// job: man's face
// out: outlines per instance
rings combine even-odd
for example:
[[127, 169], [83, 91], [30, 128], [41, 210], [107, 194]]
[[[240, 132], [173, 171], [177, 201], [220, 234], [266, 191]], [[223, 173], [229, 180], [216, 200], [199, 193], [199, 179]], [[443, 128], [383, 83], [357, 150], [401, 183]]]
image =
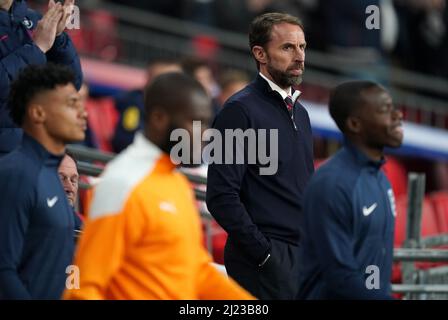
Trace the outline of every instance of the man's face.
[[211, 102], [209, 97], [200, 92], [195, 92], [190, 95], [190, 100], [185, 102], [185, 107], [179, 109], [180, 111], [173, 115], [170, 115], [170, 121], [166, 131], [166, 136], [164, 146], [162, 149], [167, 153], [171, 153], [171, 148], [179, 142], [174, 141], [170, 141], [170, 136], [172, 131], [178, 128], [184, 129], [188, 132], [190, 139], [190, 164], [193, 164], [193, 153], [201, 154], [203, 145], [202, 142], [199, 144], [193, 144], [193, 121], [201, 121], [201, 138], [203, 133], [208, 127], [212, 115]]
[[65, 192], [70, 205], [73, 207], [75, 206], [78, 189], [78, 183], [79, 177], [75, 162], [71, 157], [65, 155], [58, 169], [58, 173]]
[[283, 23], [272, 26], [270, 41], [266, 45], [264, 49], [266, 55], [265, 59], [260, 64], [260, 70], [264, 74], [268, 74], [273, 81], [280, 87], [285, 89], [291, 86], [299, 85], [302, 81], [302, 76], [304, 71], [305, 53], [306, 44], [304, 32], [299, 26], [287, 23]]
[[83, 83], [79, 91], [80, 99], [82, 104], [83, 103], [85, 105], [89, 97], [89, 88], [87, 84], [85, 83]]
[[381, 149], [385, 147], [399, 147], [402, 143], [403, 138], [402, 119], [403, 116], [401, 112], [395, 108], [392, 102], [392, 99], [388, 92], [381, 88], [377, 87], [373, 87], [362, 92], [362, 96], [365, 104], [358, 116], [361, 121], [361, 126], [360, 135], [365, 143], [370, 147]]
[[0, 8], [5, 8], [9, 9], [9, 8], [11, 5], [13, 1], [14, 0], [0, 0]]
[[68, 84], [66, 85], [59, 85], [53, 90], [46, 92], [42, 98], [41, 103], [44, 106], [45, 116], [44, 126], [49, 136], [55, 140], [65, 143], [63, 144], [74, 142], [83, 141], [85, 137], [85, 132], [87, 125], [87, 113], [78, 93], [73, 84]]

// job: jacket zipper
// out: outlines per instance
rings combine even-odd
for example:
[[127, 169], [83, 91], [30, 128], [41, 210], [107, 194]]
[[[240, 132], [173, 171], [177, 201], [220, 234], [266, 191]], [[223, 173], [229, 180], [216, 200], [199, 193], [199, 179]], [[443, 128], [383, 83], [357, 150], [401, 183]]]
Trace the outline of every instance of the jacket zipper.
[[[293, 115], [290, 117], [295, 131], [298, 131], [298, 129], [294, 120], [294, 116]], [[294, 114], [294, 109], [293, 112]]]
[[299, 131], [298, 130], [297, 126], [294, 120], [294, 109], [293, 107], [292, 114], [291, 116], [290, 114], [286, 106], [285, 106], [288, 117], [291, 121], [294, 129], [295, 131]]

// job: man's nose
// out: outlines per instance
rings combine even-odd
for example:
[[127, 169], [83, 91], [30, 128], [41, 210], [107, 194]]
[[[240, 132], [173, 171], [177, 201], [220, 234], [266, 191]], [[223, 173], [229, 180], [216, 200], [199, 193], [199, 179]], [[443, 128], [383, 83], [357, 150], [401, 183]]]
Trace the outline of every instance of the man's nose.
[[393, 118], [395, 119], [402, 120], [403, 118], [403, 112], [399, 109], [394, 109], [393, 114]]
[[296, 53], [296, 57], [295, 55], [296, 60], [300, 62], [304, 62], [305, 58], [305, 51], [304, 49], [299, 47], [298, 49], [297, 47]]
[[79, 108], [79, 114], [81, 118], [86, 119], [87, 119], [88, 115], [88, 113], [84, 103], [80, 103]]
[[65, 189], [71, 192], [74, 192], [75, 190], [75, 188], [72, 183], [68, 180], [67, 179], [64, 183]]
[[64, 179], [62, 179], [62, 183], [65, 189], [66, 189], [71, 192], [75, 192], [77, 187], [70, 179], [66, 178]]

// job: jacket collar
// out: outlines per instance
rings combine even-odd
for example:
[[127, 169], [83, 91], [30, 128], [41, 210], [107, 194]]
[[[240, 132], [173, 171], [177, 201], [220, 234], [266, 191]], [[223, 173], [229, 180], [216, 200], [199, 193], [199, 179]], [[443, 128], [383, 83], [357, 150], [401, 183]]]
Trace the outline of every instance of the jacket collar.
[[369, 167], [378, 170], [384, 165], [386, 161], [383, 155], [381, 159], [382, 160], [377, 161], [370, 158], [362, 151], [357, 147], [349, 140], [346, 138], [344, 138], [344, 146], [354, 158], [355, 162], [364, 167]]
[[64, 156], [64, 154], [60, 155], [55, 155], [49, 152], [36, 140], [25, 132], [24, 131], [21, 146], [22, 150], [26, 153], [30, 155], [36, 160], [43, 163], [48, 166], [53, 166], [58, 167]]
[[135, 136], [134, 140], [132, 144], [132, 151], [134, 155], [141, 159], [145, 161], [152, 161], [157, 160], [158, 164], [163, 171], [171, 171], [176, 169], [176, 165], [172, 162], [169, 155], [165, 153], [157, 146], [154, 143], [147, 139], [141, 131], [138, 131]]
[[291, 87], [287, 90], [286, 91], [281, 88], [275, 83], [268, 78], [260, 72], [259, 71], [259, 76], [267, 82], [270, 88], [270, 91], [275, 91], [279, 93], [283, 100], [288, 96], [289, 96], [293, 99], [292, 100], [294, 104], [298, 98], [301, 94], [301, 91], [297, 90], [295, 90]]

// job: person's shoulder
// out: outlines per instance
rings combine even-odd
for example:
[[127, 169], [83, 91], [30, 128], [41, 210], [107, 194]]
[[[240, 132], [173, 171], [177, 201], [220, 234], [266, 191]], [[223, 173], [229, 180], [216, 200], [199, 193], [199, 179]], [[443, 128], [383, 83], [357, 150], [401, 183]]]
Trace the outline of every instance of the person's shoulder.
[[253, 81], [252, 83], [247, 84], [244, 88], [234, 94], [230, 97], [229, 98], [224, 105], [224, 106], [229, 105], [238, 104], [244, 107], [246, 107], [251, 104], [251, 102], [254, 98], [256, 94]]
[[346, 150], [343, 148], [316, 170], [316, 171], [312, 177], [310, 183], [316, 190], [322, 189], [345, 190], [349, 191], [353, 190], [358, 174], [357, 172], [348, 160]]
[[[25, 3], [26, 8], [25, 9], [26, 13], [26, 17], [32, 21], [33, 23], [32, 29], [34, 29], [36, 26], [37, 28], [37, 23], [43, 16], [41, 13], [31, 8], [29, 8]], [[21, 1], [24, 2], [26, 1]]]
[[[91, 212], [91, 217], [99, 217], [104, 215], [120, 213], [129, 199], [134, 199], [134, 196], [139, 194], [139, 188], [149, 175], [156, 170], [158, 162], [161, 158], [161, 151], [155, 150], [149, 152], [136, 146], [135, 142], [132, 144], [108, 163], [100, 177], [99, 182], [95, 187], [94, 198], [92, 205]], [[151, 190], [145, 189], [146, 198]]]
[[254, 99], [257, 95], [253, 87], [253, 83], [251, 83], [233, 95], [226, 101], [221, 110], [218, 116], [224, 111], [224, 113], [231, 113], [238, 112], [243, 113], [247, 115], [250, 114], [251, 107], [254, 103]]
[[10, 197], [9, 193], [13, 193], [14, 198], [21, 194], [25, 194], [27, 190], [34, 190], [41, 166], [28, 155], [22, 152], [19, 148], [0, 158], [0, 191], [5, 198]]
[[139, 107], [143, 104], [143, 91], [140, 89], [132, 89], [134, 90], [125, 91], [118, 93], [115, 97], [115, 102], [123, 107], [127, 107], [131, 105], [135, 105]]
[[23, 151], [23, 150], [20, 146], [14, 150], [0, 158], [0, 171], [2, 174], [8, 172], [12, 175], [19, 175], [32, 172], [37, 172], [41, 166], [41, 165], [34, 160], [30, 155]]

